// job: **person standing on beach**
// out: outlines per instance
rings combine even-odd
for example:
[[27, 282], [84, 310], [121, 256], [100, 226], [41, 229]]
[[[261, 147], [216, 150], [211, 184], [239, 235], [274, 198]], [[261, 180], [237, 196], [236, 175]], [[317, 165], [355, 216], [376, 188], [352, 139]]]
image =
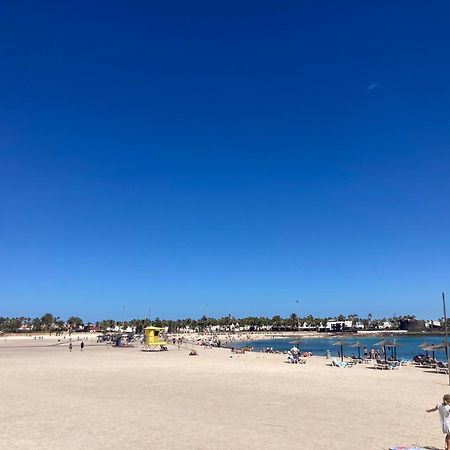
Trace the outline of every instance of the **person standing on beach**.
[[293, 361], [296, 365], [298, 363], [299, 359], [299, 349], [295, 346], [294, 346], [290, 349], [291, 354], [292, 354]]
[[82, 340], [80, 346], [81, 351], [83, 351], [84, 346], [84, 342]]
[[69, 344], [69, 351], [72, 352], [72, 350], [73, 346], [71, 342]]
[[440, 420], [441, 424], [442, 432], [446, 435], [445, 440], [445, 450], [450, 450], [450, 394], [446, 394], [443, 396], [443, 400], [441, 404], [437, 404], [434, 408], [425, 410], [429, 413], [432, 412], [439, 411]]

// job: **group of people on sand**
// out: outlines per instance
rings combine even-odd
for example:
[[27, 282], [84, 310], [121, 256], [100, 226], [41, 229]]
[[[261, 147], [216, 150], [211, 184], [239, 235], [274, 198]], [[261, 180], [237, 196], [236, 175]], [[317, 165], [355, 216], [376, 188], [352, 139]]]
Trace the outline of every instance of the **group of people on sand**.
[[277, 350], [272, 348], [274, 347], [268, 347], [260, 350], [260, 352], [271, 353], [281, 354], [285, 353], [287, 353], [279, 350]]
[[306, 357], [310, 357], [312, 356], [312, 352], [306, 351], [302, 353], [300, 351], [297, 347], [294, 346], [287, 352], [288, 362], [291, 363], [295, 364], [299, 363], [303, 363], [306, 361], [300, 359], [301, 356]]
[[[80, 344], [80, 349], [82, 352], [85, 346], [85, 344], [83, 340], [82, 340]], [[69, 345], [69, 352], [72, 352], [73, 346], [72, 342], [70, 342]]]
[[221, 347], [222, 345], [222, 343], [220, 339], [214, 338], [210, 338], [212, 339], [203, 339], [197, 343], [199, 344], [197, 345], [208, 347], [210, 348], [215, 347]]
[[231, 352], [237, 354], [243, 354], [247, 351], [250, 349], [244, 348], [240, 349], [232, 347], [231, 348]]
[[172, 344], [175, 345], [181, 346], [182, 345], [184, 341], [182, 337], [177, 337], [179, 338], [173, 337], [172, 340]]
[[380, 359], [380, 356], [384, 356], [384, 348], [381, 349], [381, 355], [379, 350], [372, 348], [371, 347], [370, 352], [367, 347], [364, 347], [364, 351], [363, 358], [366, 359], [376, 359], [374, 360]]

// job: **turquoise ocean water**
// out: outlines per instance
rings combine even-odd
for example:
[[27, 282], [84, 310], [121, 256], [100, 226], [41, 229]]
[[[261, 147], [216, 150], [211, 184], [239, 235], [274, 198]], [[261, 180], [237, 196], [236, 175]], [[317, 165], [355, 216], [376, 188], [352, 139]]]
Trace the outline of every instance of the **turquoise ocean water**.
[[[376, 344], [383, 340], [394, 341], [398, 344], [397, 351], [397, 357], [404, 359], [410, 359], [416, 355], [426, 353], [418, 346], [426, 342], [432, 344], [442, 343], [444, 340], [444, 336], [438, 336], [423, 335], [419, 336], [412, 336], [356, 337], [345, 337], [344, 340], [347, 345], [344, 345], [343, 350], [345, 356], [358, 355], [358, 348], [352, 348], [348, 346], [358, 341], [362, 345], [361, 350], [361, 357], [363, 354], [365, 345], [370, 352], [371, 347], [381, 352], [381, 347]], [[318, 356], [324, 356], [328, 349], [333, 357], [337, 355], [341, 348], [337, 345], [332, 345], [339, 339], [328, 337], [322, 338], [308, 338], [300, 339], [299, 347], [302, 352], [309, 351]], [[297, 342], [295, 338], [288, 339], [269, 339], [257, 341], [241, 342], [233, 345], [238, 348], [250, 345], [256, 351], [263, 350], [271, 347], [275, 350], [280, 351], [287, 351]], [[446, 358], [444, 349], [435, 352], [436, 359], [445, 360]], [[391, 349], [386, 348], [387, 357], [391, 356]], [[432, 356], [431, 351], [428, 355]]]

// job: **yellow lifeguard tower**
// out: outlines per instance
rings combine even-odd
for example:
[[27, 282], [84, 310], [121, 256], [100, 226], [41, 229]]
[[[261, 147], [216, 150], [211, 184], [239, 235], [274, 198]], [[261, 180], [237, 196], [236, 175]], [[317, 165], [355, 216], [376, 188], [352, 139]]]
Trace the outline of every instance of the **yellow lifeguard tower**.
[[149, 326], [144, 328], [144, 350], [150, 351], [155, 350], [167, 350], [167, 342], [160, 340], [159, 333], [164, 330], [164, 328]]

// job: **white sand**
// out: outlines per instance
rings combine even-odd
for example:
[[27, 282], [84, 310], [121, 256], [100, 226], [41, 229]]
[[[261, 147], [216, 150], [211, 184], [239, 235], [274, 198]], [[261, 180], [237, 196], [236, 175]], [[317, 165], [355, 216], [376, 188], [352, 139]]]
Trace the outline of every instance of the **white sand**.
[[230, 350], [195, 347], [200, 356], [188, 356], [188, 349], [169, 346], [169, 352], [145, 353], [133, 348], [109, 348], [93, 345], [92, 338], [82, 353], [76, 340], [71, 354], [66, 344], [46, 348], [55, 339], [39, 342], [28, 340], [0, 342], [0, 394], [3, 418], [0, 445], [1, 449], [126, 449], [130, 448], [189, 449], [235, 449], [245, 447], [252, 449], [387, 449], [393, 445], [420, 444], [429, 448], [443, 448], [443, 436], [440, 431], [437, 413], [425, 415], [425, 408], [431, 408], [449, 391], [448, 376], [410, 366], [394, 371], [379, 371], [360, 364], [348, 370], [331, 367], [324, 357], [311, 357], [305, 365], [286, 364], [284, 355], [256, 353], [233, 355]]

